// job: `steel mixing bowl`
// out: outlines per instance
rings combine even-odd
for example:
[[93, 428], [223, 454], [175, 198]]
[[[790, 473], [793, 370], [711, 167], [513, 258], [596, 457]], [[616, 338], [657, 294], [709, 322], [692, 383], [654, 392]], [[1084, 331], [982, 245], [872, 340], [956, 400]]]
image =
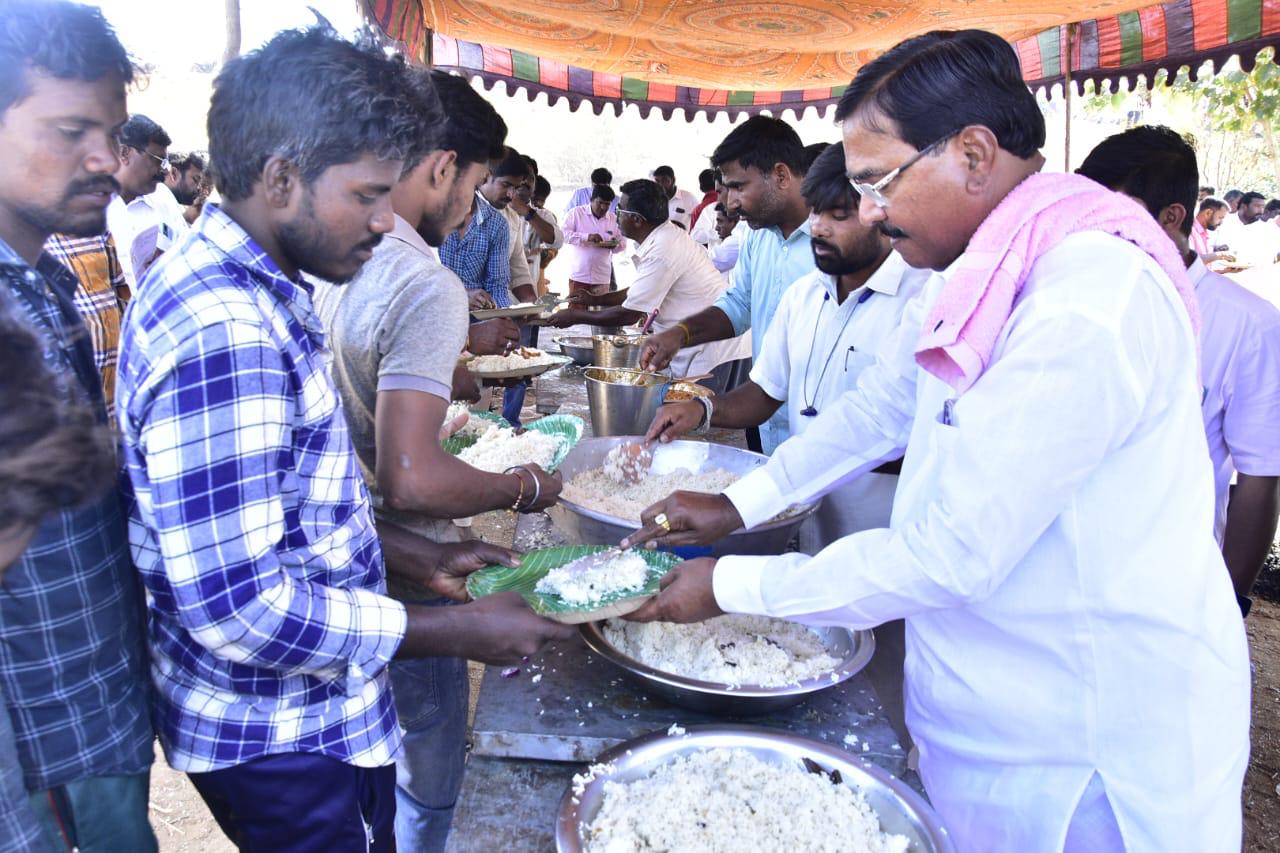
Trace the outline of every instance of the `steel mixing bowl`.
[[556, 825], [556, 848], [559, 853], [582, 853], [587, 847], [587, 830], [602, 806], [606, 782], [624, 783], [643, 779], [677, 757], [706, 750], [743, 749], [770, 763], [802, 766], [806, 758], [828, 773], [839, 771], [841, 783], [860, 791], [878, 818], [883, 831], [908, 837], [910, 853], [955, 853], [955, 845], [933, 808], [918, 794], [883, 769], [836, 746], [783, 732], [754, 726], [716, 725], [688, 727], [684, 734], [650, 733], [617, 745], [596, 757], [597, 769], [579, 791], [573, 782], [561, 798]]
[[[708, 468], [717, 468], [744, 475], [765, 463], [768, 457], [746, 450], [723, 445], [691, 440], [677, 440], [654, 446], [653, 472], [661, 474], [684, 468], [696, 473]], [[570, 541], [576, 544], [616, 544], [640, 527], [639, 521], [627, 519], [597, 511], [565, 499], [562, 495], [558, 503], [547, 509], [548, 514]], [[783, 517], [771, 520], [750, 530], [738, 530], [710, 546], [714, 557], [729, 554], [779, 554], [784, 552], [805, 520], [817, 510], [818, 502], [798, 506]], [[642, 430], [637, 434], [583, 439], [570, 452], [559, 468], [566, 483], [579, 473], [602, 467], [606, 455], [617, 445], [641, 441]]]

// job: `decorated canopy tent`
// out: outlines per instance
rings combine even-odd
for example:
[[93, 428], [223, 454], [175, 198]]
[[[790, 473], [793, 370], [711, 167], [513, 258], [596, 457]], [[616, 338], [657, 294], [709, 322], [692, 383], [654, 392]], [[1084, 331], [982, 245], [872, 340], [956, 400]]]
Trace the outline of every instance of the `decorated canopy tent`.
[[362, 0], [367, 17], [420, 62], [526, 91], [530, 99], [544, 91], [552, 103], [566, 97], [574, 108], [586, 101], [596, 112], [634, 102], [644, 116], [656, 108], [667, 118], [679, 107], [687, 116], [823, 109], [836, 102], [858, 67], [902, 39], [933, 29], [979, 27], [999, 33], [1015, 43], [1029, 86], [1043, 89], [1068, 79], [1076, 82], [1144, 78], [1150, 83], [1159, 69], [1197, 68], [1207, 59], [1218, 63], [1235, 54], [1248, 69], [1259, 49], [1280, 43], [1280, 4], [1273, 0], [1184, 0], [1145, 7], [1140, 0], [875, 0], [795, 0], [786, 4], [743, 0], [524, 0], [516, 5], [502, 0]]

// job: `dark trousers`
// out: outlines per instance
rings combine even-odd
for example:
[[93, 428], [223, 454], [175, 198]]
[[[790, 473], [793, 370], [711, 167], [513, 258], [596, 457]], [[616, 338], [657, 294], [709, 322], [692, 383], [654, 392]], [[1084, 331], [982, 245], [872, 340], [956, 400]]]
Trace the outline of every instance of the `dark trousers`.
[[288, 753], [264, 757], [227, 769], [189, 775], [223, 832], [245, 853], [393, 853], [396, 767], [359, 768], [322, 755]]

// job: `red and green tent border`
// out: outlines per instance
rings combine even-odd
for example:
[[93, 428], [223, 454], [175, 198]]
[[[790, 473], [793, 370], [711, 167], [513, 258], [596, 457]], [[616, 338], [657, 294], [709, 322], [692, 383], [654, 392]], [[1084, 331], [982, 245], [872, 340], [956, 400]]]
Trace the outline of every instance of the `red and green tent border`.
[[[1233, 55], [1250, 71], [1263, 47], [1280, 48], [1280, 0], [1179, 0], [1117, 15], [1060, 26], [1014, 42], [1029, 88], [1049, 92], [1059, 84], [1073, 83], [1081, 93], [1087, 80], [1100, 87], [1144, 79], [1150, 87], [1163, 70], [1170, 80], [1185, 66], [1193, 79], [1206, 61], [1216, 70]], [[418, 0], [361, 0], [366, 18], [418, 62], [479, 79], [489, 88], [502, 81], [510, 91], [523, 90], [530, 101], [543, 92], [552, 105], [566, 98], [574, 111], [585, 102], [599, 115], [607, 106], [619, 114], [625, 105], [635, 104], [645, 118], [656, 108], [667, 120], [680, 108], [690, 122], [694, 116], [727, 113], [731, 118], [766, 111], [776, 114], [790, 110], [799, 116], [810, 106], [822, 112], [838, 101], [846, 86], [776, 91], [734, 90], [661, 84], [569, 65], [510, 48], [473, 43], [428, 29]]]

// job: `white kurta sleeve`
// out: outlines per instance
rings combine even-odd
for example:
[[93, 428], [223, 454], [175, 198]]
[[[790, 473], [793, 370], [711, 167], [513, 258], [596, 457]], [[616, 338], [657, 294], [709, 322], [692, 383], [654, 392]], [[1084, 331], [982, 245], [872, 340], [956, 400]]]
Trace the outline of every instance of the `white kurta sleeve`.
[[727, 488], [724, 493], [742, 516], [747, 529], [762, 523], [791, 506], [813, 500], [871, 470], [886, 461], [902, 456], [914, 416], [917, 373], [914, 350], [921, 326], [937, 287], [931, 287], [911, 301], [904, 311], [899, 328], [885, 340], [877, 352], [876, 363], [861, 372], [856, 386], [818, 416], [802, 436], [794, 436], [776, 449], [768, 463]]
[[[1140, 420], [1152, 387], [1175, 382], [1156, 363], [1168, 356], [1171, 308], [1149, 280], [1143, 293], [1107, 316], [1061, 303], [1023, 315], [985, 375], [954, 405], [953, 425], [930, 423], [937, 449], [926, 448], [933, 471], [909, 521], [893, 528], [864, 531], [838, 540], [812, 558], [795, 553], [778, 557], [725, 557], [718, 562], [713, 580], [717, 599], [726, 611], [761, 613], [816, 623], [868, 627], [931, 609], [957, 607], [990, 595], [1065, 507], [1106, 455], [1117, 451]], [[840, 425], [866, 433], [871, 417], [840, 409], [822, 434], [831, 466]], [[1186, 393], [1196, 391], [1188, 376]]]

